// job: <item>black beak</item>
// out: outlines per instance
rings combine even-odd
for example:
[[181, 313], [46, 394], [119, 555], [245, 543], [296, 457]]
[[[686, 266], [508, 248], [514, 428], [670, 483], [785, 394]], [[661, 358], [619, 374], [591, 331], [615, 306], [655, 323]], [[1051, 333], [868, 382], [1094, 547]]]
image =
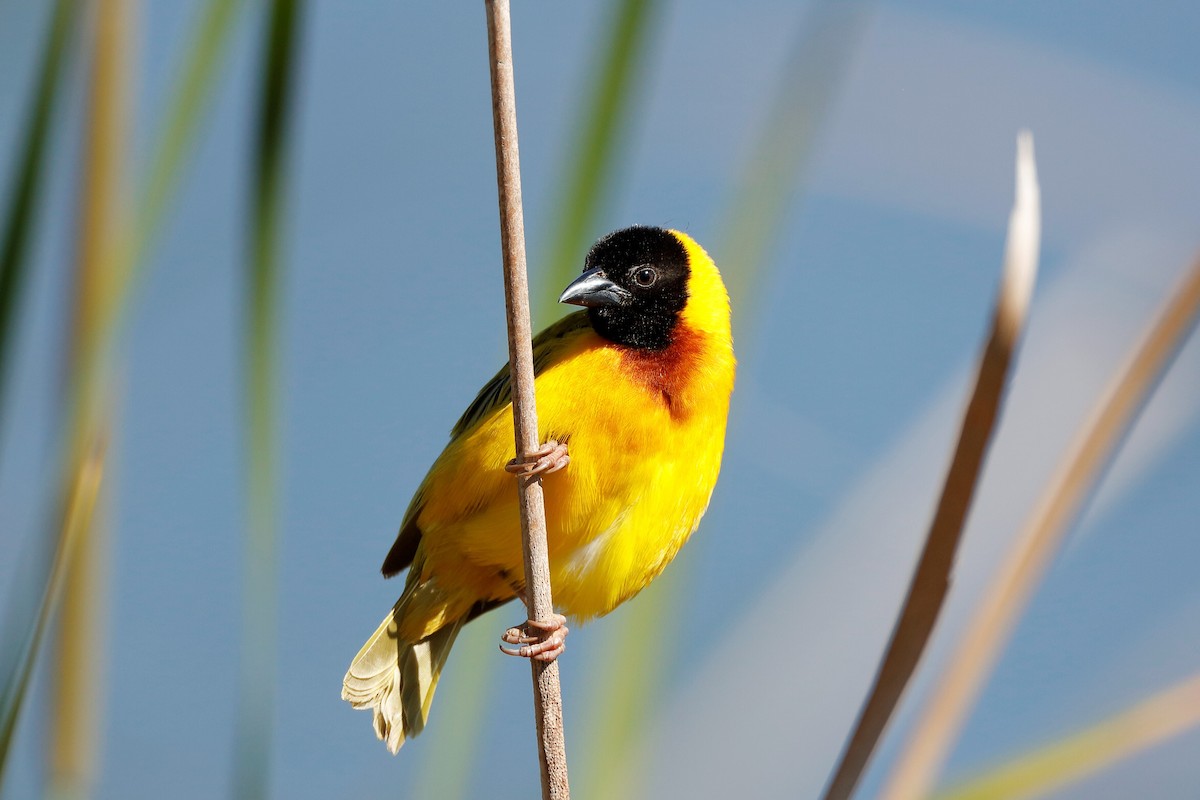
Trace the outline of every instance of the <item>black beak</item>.
[[588, 307], [621, 306], [626, 305], [632, 298], [631, 293], [608, 279], [601, 267], [586, 272], [566, 287], [559, 299], [559, 303], [566, 303]]

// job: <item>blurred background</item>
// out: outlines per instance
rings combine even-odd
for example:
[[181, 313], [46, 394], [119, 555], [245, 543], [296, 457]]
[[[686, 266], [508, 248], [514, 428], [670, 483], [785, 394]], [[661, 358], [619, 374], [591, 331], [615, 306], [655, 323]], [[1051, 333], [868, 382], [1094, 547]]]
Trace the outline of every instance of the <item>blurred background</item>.
[[[67, 658], [48, 627], [8, 750], [0, 796], [145, 797], [533, 797], [539, 786], [528, 667], [495, 652], [498, 635], [524, 612], [510, 605], [470, 626], [456, 645], [424, 733], [393, 758], [338, 693], [347, 664], [401, 591], [377, 572], [409, 499], [463, 408], [506, 358], [484, 8], [481, 3], [25, 1], [0, 3], [0, 211], [10, 217], [29, 140], [45, 146], [4, 357], [0, 428], [0, 643], [9, 680], [50, 570], [80, 429], [108, 443], [93, 524], [78, 549], [88, 575], [65, 584], [85, 646]], [[1015, 377], [933, 646], [864, 782], [861, 797], [877, 791], [921, 697], [1073, 433], [1200, 245], [1200, 6], [1183, 2], [680, 2], [515, 3], [514, 51], [535, 330], [564, 312], [552, 303], [598, 236], [632, 222], [683, 228], [711, 250], [731, 286], [739, 369], [722, 477], [703, 525], [661, 581], [610, 616], [575, 631], [562, 670], [572, 784], [579, 797], [815, 797], [825, 782], [877, 666], [937, 496], [990, 314], [1012, 199], [1015, 134], [1028, 127], [1035, 136], [1044, 211], [1041, 272]], [[1200, 670], [1200, 348], [1186, 343], [1137, 423], [1017, 630], [947, 766], [952, 780], [1068, 735]], [[1049, 795], [1058, 798], [1195, 798], [1200, 734], [1192, 730]], [[101, 355], [87, 356], [87, 224], [124, 207], [96, 230], [130, 230], [140, 246], [111, 245], [118, 302], [100, 304]], [[44, 132], [32, 128], [41, 77], [56, 62]], [[116, 161], [108, 185], [94, 175], [103, 151]], [[63, 743], [64, 708], [85, 742]], [[283, 97], [281, 127], [271, 125], [270, 97]]]

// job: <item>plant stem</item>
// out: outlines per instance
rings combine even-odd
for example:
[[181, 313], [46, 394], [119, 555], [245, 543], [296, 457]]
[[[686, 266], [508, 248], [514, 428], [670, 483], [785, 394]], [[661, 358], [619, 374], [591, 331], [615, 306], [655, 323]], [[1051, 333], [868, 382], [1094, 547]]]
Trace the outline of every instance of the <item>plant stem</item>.
[[[138, 12], [136, 0], [105, 0], [93, 4], [88, 25], [92, 49], [89, 66], [89, 104], [81, 181], [71, 340], [65, 356], [67, 381], [84, 367], [85, 354], [97, 341], [101, 323], [117, 284], [121, 242], [130, 224], [126, 188], [127, 141], [131, 123], [133, 48]], [[51, 796], [59, 798], [88, 798], [93, 792], [102, 744], [105, 650], [108, 544], [102, 520], [93, 512], [81, 527], [66, 571], [58, 623], [53, 685], [53, 712], [47, 744]], [[81, 450], [90, 441], [107, 440], [111, 434], [112, 374], [107, 370], [95, 376], [96, 384], [89, 398]], [[103, 505], [95, 496], [88, 502]]]
[[1030, 135], [1024, 131], [1018, 139], [1016, 199], [1010, 222], [1003, 274], [996, 302], [991, 333], [981, 357], [974, 390], [965, 413], [959, 438], [916, 570], [878, 672], [824, 796], [824, 800], [849, 800], [925, 651], [946, 598], [956, 553], [982, 470], [984, 460], [998, 422], [1013, 358], [1023, 329], [1037, 268], [1040, 235], [1040, 202]]
[[[501, 239], [505, 284], [509, 358], [511, 374], [516, 454], [518, 459], [539, 447], [534, 388], [534, 378], [517, 133], [509, 0], [485, 0], [496, 154]], [[569, 796], [558, 663], [531, 659], [543, 797], [564, 800]], [[548, 620], [553, 614], [544, 507], [541, 481], [518, 478], [518, 486], [529, 619]]]
[[927, 797], [980, 691], [1069, 530], [1148, 399], [1197, 322], [1200, 311], [1200, 260], [1198, 256], [1139, 344], [1083, 424], [980, 601], [946, 666], [941, 671], [880, 797], [897, 800]]

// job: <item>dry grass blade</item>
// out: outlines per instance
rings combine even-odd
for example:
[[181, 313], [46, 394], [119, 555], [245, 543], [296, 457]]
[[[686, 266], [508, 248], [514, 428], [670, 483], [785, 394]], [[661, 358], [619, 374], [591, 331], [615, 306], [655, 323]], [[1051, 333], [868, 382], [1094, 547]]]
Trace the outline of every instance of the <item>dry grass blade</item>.
[[[122, 235], [128, 224], [124, 179], [130, 112], [135, 10], [133, 0], [107, 0], [97, 5], [91, 24], [95, 29], [95, 43], [90, 73], [92, 84], [92, 108], [86, 136], [86, 169], [79, 213], [80, 229], [76, 268], [73, 335], [66, 374], [77, 374], [85, 367], [88, 350], [98, 338], [104, 311], [114, 292]], [[104, 657], [104, 586], [106, 582], [106, 540], [93, 524], [81, 530], [66, 572], [66, 585], [57, 635], [54, 711], [49, 744], [49, 779], [56, 798], [87, 797], [94, 781], [98, 756]], [[84, 413], [88, 424], [107, 432], [111, 425], [101, 410], [110, 406], [109, 375], [97, 375], [98, 384]]]
[[924, 652], [943, 605], [949, 586], [952, 566], [990, 442], [994, 434], [1013, 359], [1022, 332], [1037, 269], [1040, 234], [1040, 203], [1031, 135], [1024, 131], [1018, 139], [1016, 198], [1009, 225], [1003, 273], [995, 307], [991, 331], [980, 361], [975, 386], [963, 419], [959, 438], [919, 561], [876, 678], [824, 796], [828, 800], [844, 800], [851, 795]]
[[965, 633], [933, 690], [886, 786], [884, 797], [894, 800], [926, 797], [975, 699], [1022, 612], [1062, 542], [1068, 527], [1102, 474], [1143, 405], [1195, 323], [1200, 303], [1200, 256], [1076, 436], [1064, 458], [965, 629]]
[[70, 480], [62, 501], [62, 515], [58, 522], [59, 545], [37, 618], [21, 648], [20, 664], [9, 676], [0, 701], [0, 787], [2, 785], [21, 709], [28, 695], [28, 686], [33, 670], [33, 665], [64, 584], [66, 571], [81, 538], [87, 535], [104, 473], [108, 438], [105, 430], [97, 428], [95, 438], [85, 444], [78, 457], [70, 462]]
[[53, 679], [53, 716], [50, 722], [47, 760], [51, 796], [59, 800], [91, 797], [96, 781], [103, 748], [99, 732], [104, 728], [105, 706], [105, 679], [108, 663], [108, 588], [110, 583], [109, 554], [111, 539], [103, 510], [104, 502], [98, 498], [90, 526], [78, 537], [61, 603]]
[[[539, 446], [534, 390], [534, 377], [517, 130], [510, 12], [508, 0], [485, 0], [496, 156], [501, 242], [503, 259], [509, 357], [511, 375], [516, 454], [519, 459]], [[547, 663], [531, 659], [543, 798], [567, 800], [569, 793], [558, 661]], [[541, 481], [518, 479], [518, 489], [529, 619], [550, 620], [553, 614], [544, 505]]]
[[1200, 675], [1193, 676], [1144, 700], [1113, 716], [1065, 738], [1021, 756], [1008, 763], [938, 793], [934, 800], [986, 800], [999, 797], [1015, 800], [1038, 797], [1087, 777], [1173, 737], [1200, 726]]
[[234, 794], [241, 799], [267, 797], [277, 664], [277, 477], [276, 462], [278, 290], [286, 156], [295, 65], [295, 48], [301, 10], [300, 0], [273, 0], [263, 42], [253, 184], [253, 212], [249, 232], [245, 374], [247, 440], [248, 517], [243, 584], [243, 627], [235, 739]]

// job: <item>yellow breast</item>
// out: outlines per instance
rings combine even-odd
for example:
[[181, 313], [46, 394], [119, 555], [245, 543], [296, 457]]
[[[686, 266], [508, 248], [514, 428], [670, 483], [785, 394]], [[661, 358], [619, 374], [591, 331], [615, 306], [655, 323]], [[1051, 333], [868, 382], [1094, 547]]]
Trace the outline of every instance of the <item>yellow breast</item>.
[[[644, 587], [666, 566], [699, 523], [717, 480], [724, 443], [729, 394], [732, 387], [732, 355], [727, 345], [724, 369], [697, 370], [693, 360], [720, 359], [718, 343], [692, 341], [677, 363], [655, 372], [645, 363], [631, 367], [629, 355], [612, 346], [598, 347], [591, 357], [546, 375], [548, 386], [585, 379], [603, 400], [575, 413], [576, 423], [568, 438], [573, 463], [565, 472], [550, 476], [545, 484], [555, 602], [573, 615], [584, 618], [606, 613]], [[559, 414], [552, 400], [546, 410], [546, 437], [553, 437]], [[725, 374], [722, 382], [705, 381], [715, 370]], [[673, 381], [673, 370], [688, 377]], [[545, 396], [560, 396], [552, 387]]]

